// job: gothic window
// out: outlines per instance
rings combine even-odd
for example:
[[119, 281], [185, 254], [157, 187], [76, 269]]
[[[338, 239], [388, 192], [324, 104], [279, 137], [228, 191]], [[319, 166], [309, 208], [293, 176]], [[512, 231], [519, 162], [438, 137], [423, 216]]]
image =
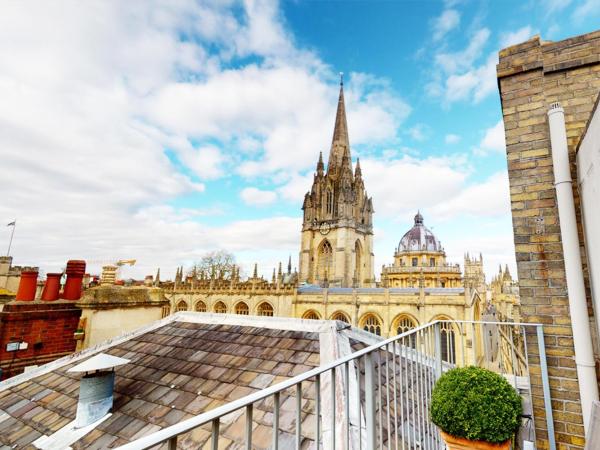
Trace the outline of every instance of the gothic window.
[[216, 303], [214, 307], [214, 312], [217, 313], [227, 313], [227, 306], [221, 301], [220, 301]]
[[[396, 334], [400, 334], [405, 333], [415, 328], [417, 324], [410, 317], [405, 315], [401, 315], [400, 317], [396, 319], [395, 324], [395, 328]], [[416, 334], [411, 334], [407, 337], [408, 343], [412, 348], [416, 348]]]
[[308, 310], [310, 311], [305, 312], [303, 316], [302, 317], [303, 319], [316, 320], [320, 320], [320, 315], [319, 317], [318, 313], [313, 310]]
[[235, 307], [235, 314], [242, 315], [249, 315], [249, 308], [247, 304], [243, 302], [239, 302]]
[[161, 314], [161, 318], [163, 318], [167, 317], [170, 313], [170, 306], [168, 305], [166, 305], [162, 307]]
[[207, 311], [207, 307], [205, 303], [202, 301], [198, 301], [195, 306], [195, 310], [198, 312], [205, 312]]
[[333, 250], [331, 245], [328, 240], [324, 240], [320, 246], [318, 252], [317, 275], [317, 279], [321, 281], [331, 278], [332, 274]]
[[183, 311], [187, 311], [187, 305], [185, 301], [181, 300], [181, 301], [177, 303], [176, 310], [178, 312]]
[[326, 210], [327, 214], [331, 214], [333, 213], [334, 205], [334, 197], [333, 192], [329, 189], [328, 188], [326, 195]]
[[339, 311], [332, 314], [331, 319], [331, 320], [335, 320], [340, 321], [347, 323], [350, 323], [350, 321], [348, 317], [343, 312]]
[[412, 265], [413, 267], [417, 267], [418, 263], [418, 258], [412, 258]]
[[363, 325], [362, 328], [366, 331], [380, 336], [382, 328], [380, 320], [374, 314], [368, 314], [362, 321]]
[[453, 328], [451, 322], [443, 322], [440, 324], [442, 359], [445, 361], [453, 364], [456, 360], [455, 349], [455, 333]]
[[358, 239], [355, 243], [355, 263], [356, 261], [355, 270], [355, 276], [357, 285], [359, 286], [361, 285], [362, 277], [362, 254], [361, 245], [359, 240]]
[[271, 316], [271, 318], [274, 314], [274, 311], [272, 306], [268, 303], [264, 302], [259, 305], [257, 309], [259, 317], [260, 316]]

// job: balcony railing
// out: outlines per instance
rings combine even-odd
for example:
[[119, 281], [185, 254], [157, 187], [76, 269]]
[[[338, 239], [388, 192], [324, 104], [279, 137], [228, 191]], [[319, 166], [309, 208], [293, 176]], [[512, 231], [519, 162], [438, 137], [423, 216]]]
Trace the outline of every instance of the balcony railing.
[[[429, 408], [433, 386], [443, 372], [457, 366], [478, 365], [502, 374], [520, 393], [524, 401], [524, 414], [532, 418], [522, 425], [520, 435], [535, 442], [535, 435], [527, 344], [527, 337], [536, 337], [546, 423], [550, 450], [555, 450], [551, 404], [542, 325], [500, 322], [435, 321], [367, 347], [297, 376], [168, 427], [119, 448], [125, 450], [138, 450], [167, 445], [169, 449], [177, 448], [178, 438], [185, 447], [186, 435], [200, 426], [210, 433], [210, 449], [219, 449], [220, 427], [231, 423], [231, 416], [245, 414], [245, 430], [236, 445], [251, 450], [255, 431], [264, 427], [254, 427], [253, 413], [263, 414], [267, 408], [272, 415], [272, 425], [269, 438], [273, 449], [306, 448], [306, 440], [312, 440], [315, 449], [427, 449], [436, 450], [445, 448], [437, 428], [429, 419]], [[315, 422], [307, 426], [308, 417]], [[288, 439], [282, 444], [284, 433]]]

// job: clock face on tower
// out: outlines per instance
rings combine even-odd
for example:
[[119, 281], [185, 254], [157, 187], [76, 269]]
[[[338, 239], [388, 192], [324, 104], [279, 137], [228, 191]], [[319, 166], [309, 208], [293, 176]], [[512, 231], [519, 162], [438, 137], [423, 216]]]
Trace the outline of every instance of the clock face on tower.
[[323, 235], [324, 235], [328, 234], [331, 229], [331, 227], [329, 223], [327, 222], [322, 222], [319, 227], [319, 232]]

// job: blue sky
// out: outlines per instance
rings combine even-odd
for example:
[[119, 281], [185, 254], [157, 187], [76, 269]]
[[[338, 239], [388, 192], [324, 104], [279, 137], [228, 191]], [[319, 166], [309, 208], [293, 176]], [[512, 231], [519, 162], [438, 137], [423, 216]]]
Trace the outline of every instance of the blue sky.
[[[495, 74], [498, 50], [540, 34], [544, 40], [557, 40], [595, 30], [599, 22], [600, 0], [498, 1], [281, 2], [239, 1], [60, 2], [58, 9], [39, 2], [31, 9], [26, 2], [3, 3], [0, 7], [0, 149], [2, 179], [0, 213], [6, 223], [18, 219], [13, 252], [15, 263], [40, 265], [46, 271], [60, 269], [68, 258], [86, 258], [95, 272], [103, 263], [122, 258], [137, 258], [139, 263], [122, 275], [140, 276], [157, 271], [172, 276], [177, 265], [188, 265], [207, 251], [222, 248], [233, 252], [248, 273], [254, 260], [267, 277], [278, 261], [298, 256], [302, 194], [309, 189], [319, 150], [327, 156], [334, 120], [339, 72], [345, 72], [346, 101], [353, 158], [360, 157], [367, 190], [375, 201], [375, 270], [392, 261], [394, 249], [419, 208], [445, 247], [450, 261], [461, 262], [464, 252], [483, 253], [488, 275], [506, 262], [515, 272], [502, 123]], [[8, 241], [9, 229], [0, 230], [0, 242]]]

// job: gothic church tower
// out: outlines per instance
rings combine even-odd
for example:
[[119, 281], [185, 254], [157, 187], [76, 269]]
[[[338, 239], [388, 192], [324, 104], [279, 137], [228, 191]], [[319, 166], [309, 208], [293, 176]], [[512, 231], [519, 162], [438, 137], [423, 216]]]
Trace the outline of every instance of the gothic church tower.
[[311, 190], [305, 196], [302, 208], [304, 212], [301, 241], [299, 281], [324, 286], [349, 287], [374, 287], [374, 266], [372, 218], [373, 210], [372, 199], [367, 196], [358, 159], [353, 172], [344, 101], [343, 82], [341, 82], [333, 138], [326, 170], [320, 153]]

